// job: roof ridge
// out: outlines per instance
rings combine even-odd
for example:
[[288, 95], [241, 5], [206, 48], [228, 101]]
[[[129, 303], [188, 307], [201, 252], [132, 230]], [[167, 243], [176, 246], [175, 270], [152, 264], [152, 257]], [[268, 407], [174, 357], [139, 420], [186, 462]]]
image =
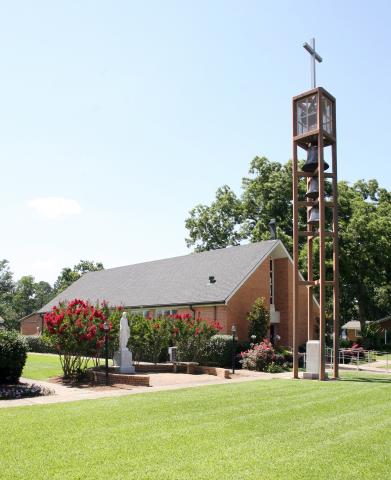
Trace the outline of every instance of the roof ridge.
[[98, 273], [104, 271], [112, 271], [116, 269], [128, 268], [132, 266], [150, 264], [155, 263], [181, 258], [185, 258], [194, 255], [201, 255], [210, 254], [216, 252], [228, 250], [239, 247], [251, 247], [269, 242], [273, 242], [277, 245], [278, 240], [263, 240], [256, 242], [251, 242], [244, 244], [235, 245], [231, 245], [224, 247], [214, 249], [206, 250], [199, 252], [192, 252], [182, 255], [175, 256], [158, 259], [139, 262], [115, 267], [105, 268], [101, 270], [86, 272], [86, 274], [91, 273]]

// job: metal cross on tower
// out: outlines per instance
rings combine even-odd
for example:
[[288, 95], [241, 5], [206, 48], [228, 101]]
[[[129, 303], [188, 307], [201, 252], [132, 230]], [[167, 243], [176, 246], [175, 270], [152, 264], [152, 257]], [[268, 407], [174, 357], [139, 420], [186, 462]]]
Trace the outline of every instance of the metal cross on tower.
[[320, 64], [322, 61], [322, 57], [316, 52], [315, 47], [315, 40], [313, 37], [311, 40], [311, 45], [306, 42], [302, 45], [310, 54], [312, 58], [311, 59], [311, 75], [312, 85], [311, 89], [316, 87], [316, 62], [317, 60]]

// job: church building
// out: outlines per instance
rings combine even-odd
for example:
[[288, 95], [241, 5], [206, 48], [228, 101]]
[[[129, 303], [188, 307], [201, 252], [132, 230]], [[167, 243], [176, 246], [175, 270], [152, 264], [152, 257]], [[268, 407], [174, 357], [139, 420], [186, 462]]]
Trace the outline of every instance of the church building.
[[[231, 334], [232, 325], [235, 325], [240, 340], [248, 340], [248, 328], [247, 315], [250, 311], [255, 300], [260, 297], [264, 298], [265, 304], [270, 311], [270, 337], [282, 345], [292, 345], [293, 332], [292, 259], [280, 240], [270, 240], [255, 243], [231, 247], [165, 259], [87, 273], [57, 296], [38, 312], [41, 316], [61, 301], [79, 298], [95, 302], [106, 300], [111, 307], [120, 305], [135, 312], [141, 312], [147, 316], [156, 316], [162, 314], [187, 313], [206, 319], [216, 320], [224, 327], [221, 333]], [[307, 341], [308, 328], [312, 339], [318, 313], [318, 306], [315, 300], [313, 305], [314, 319], [307, 326], [307, 309], [308, 295], [306, 286], [299, 286], [299, 308], [298, 345]]]

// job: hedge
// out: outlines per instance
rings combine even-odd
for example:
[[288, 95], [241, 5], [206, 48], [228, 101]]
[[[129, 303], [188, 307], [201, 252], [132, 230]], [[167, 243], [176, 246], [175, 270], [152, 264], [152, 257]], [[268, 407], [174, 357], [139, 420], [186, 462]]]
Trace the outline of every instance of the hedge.
[[23, 370], [26, 361], [28, 348], [26, 342], [18, 333], [12, 331], [0, 330], [0, 384], [14, 384], [18, 382]]

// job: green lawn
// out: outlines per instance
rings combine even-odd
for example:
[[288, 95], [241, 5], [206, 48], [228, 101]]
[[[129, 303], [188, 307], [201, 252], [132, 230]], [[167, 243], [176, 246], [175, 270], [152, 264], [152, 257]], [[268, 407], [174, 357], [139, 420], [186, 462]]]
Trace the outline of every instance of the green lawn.
[[[51, 377], [56, 376], [62, 375], [62, 371], [60, 362], [58, 354], [46, 354], [28, 353], [27, 361], [22, 373], [22, 376], [29, 379], [38, 380], [46, 380]], [[101, 364], [103, 364], [105, 360], [101, 360]], [[108, 363], [112, 364], [111, 359]], [[92, 360], [91, 365], [92, 367]]]
[[389, 478], [391, 466], [391, 376], [350, 373], [344, 375], [344, 380], [335, 382], [276, 380], [212, 386], [71, 403], [0, 409], [1, 479], [67, 480], [136, 479], [183, 480], [312, 479], [380, 479]]
[[22, 376], [30, 379], [39, 380], [45, 380], [51, 377], [61, 375], [62, 371], [58, 355], [54, 354], [46, 354], [28, 353], [27, 361], [22, 373]]

